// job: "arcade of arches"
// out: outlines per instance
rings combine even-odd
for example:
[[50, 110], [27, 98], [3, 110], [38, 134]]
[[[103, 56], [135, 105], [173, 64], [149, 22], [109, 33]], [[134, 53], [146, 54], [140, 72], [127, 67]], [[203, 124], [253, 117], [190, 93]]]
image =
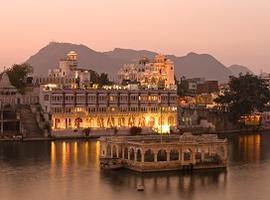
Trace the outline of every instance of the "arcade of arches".
[[115, 145], [111, 144], [107, 144], [106, 148], [101, 152], [103, 156], [114, 158], [118, 158], [131, 161], [142, 162], [152, 162], [175, 161], [179, 161], [191, 163], [196, 164], [194, 163], [211, 162], [217, 162], [225, 156], [225, 148], [222, 146], [208, 146], [204, 145], [188, 146], [185, 145], [176, 147], [161, 147], [158, 144], [150, 147], [146, 147], [130, 146], [132, 145], [127, 146], [123, 146], [115, 144]]

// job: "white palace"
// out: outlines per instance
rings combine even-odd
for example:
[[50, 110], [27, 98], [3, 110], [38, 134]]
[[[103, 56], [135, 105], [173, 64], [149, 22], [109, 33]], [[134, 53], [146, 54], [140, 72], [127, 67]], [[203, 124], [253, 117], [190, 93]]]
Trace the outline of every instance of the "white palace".
[[51, 118], [53, 132], [64, 132], [72, 130], [78, 131], [89, 127], [93, 130], [101, 130], [115, 128], [122, 130], [128, 129], [133, 126], [142, 127], [144, 131], [150, 131], [154, 128], [165, 133], [175, 129], [177, 120], [177, 103], [176, 105], [177, 97], [176, 90], [138, 90], [112, 89], [108, 90], [104, 89], [63, 89], [55, 87], [43, 86], [40, 93], [40, 103], [44, 111], [50, 114]]
[[[70, 52], [65, 61], [60, 61], [59, 68], [54, 70], [49, 71], [49, 78], [75, 79], [78, 75], [80, 78], [80, 87], [73, 87], [68, 81], [55, 84], [57, 82], [47, 82], [50, 84], [41, 84], [40, 89], [39, 101], [44, 113], [48, 115], [51, 122], [52, 130], [53, 134], [79, 133], [86, 128], [91, 128], [91, 131], [101, 131], [107, 129], [117, 129], [118, 131], [130, 129], [130, 127], [141, 127], [146, 132], [155, 130], [164, 133], [168, 133], [176, 128], [177, 119], [177, 94], [176, 90], [168, 87], [174, 85], [173, 72], [173, 65], [170, 65], [170, 72], [167, 77], [164, 77], [166, 73], [162, 73], [162, 76], [165, 81], [167, 87], [161, 89], [134, 87], [131, 90], [130, 87], [124, 87], [120, 85], [98, 89], [97, 88], [85, 87], [89, 81], [86, 77], [90, 78], [90, 74], [87, 76], [85, 71], [79, 71], [77, 67], [77, 54], [74, 52]], [[171, 62], [165, 59], [165, 57], [160, 55], [156, 57], [156, 65], [164, 61], [168, 67]], [[161, 78], [154, 70], [150, 77], [154, 77]]]
[[138, 82], [142, 87], [147, 88], [151, 88], [155, 89], [160, 88], [174, 89], [176, 88], [174, 75], [174, 65], [172, 61], [165, 56], [161, 54], [155, 56], [154, 60], [151, 62], [147, 59], [145, 58], [140, 61], [139, 64], [125, 64], [118, 72], [118, 77], [119, 83], [122, 83], [126, 81], [134, 82]]

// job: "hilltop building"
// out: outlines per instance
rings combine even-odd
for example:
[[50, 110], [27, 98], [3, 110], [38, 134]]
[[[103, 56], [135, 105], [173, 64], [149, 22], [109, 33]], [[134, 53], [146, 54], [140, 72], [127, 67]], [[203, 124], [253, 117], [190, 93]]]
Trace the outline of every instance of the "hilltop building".
[[147, 88], [161, 88], [174, 89], [176, 88], [174, 74], [174, 65], [172, 61], [165, 56], [160, 54], [155, 57], [155, 58], [153, 62], [149, 62], [149, 60], [145, 58], [140, 61], [139, 64], [127, 64], [122, 67], [118, 72], [118, 75], [119, 83], [128, 82], [138, 82], [142, 87]]
[[58, 68], [54, 69], [50, 69], [48, 72], [48, 76], [44, 77], [40, 76], [41, 77], [35, 77], [34, 83], [37, 85], [52, 84], [57, 84], [68, 85], [73, 87], [84, 86], [88, 85], [90, 81], [90, 71], [86, 69], [80, 68], [78, 68], [78, 56], [76, 52], [72, 51], [70, 51], [65, 59], [60, 59]]

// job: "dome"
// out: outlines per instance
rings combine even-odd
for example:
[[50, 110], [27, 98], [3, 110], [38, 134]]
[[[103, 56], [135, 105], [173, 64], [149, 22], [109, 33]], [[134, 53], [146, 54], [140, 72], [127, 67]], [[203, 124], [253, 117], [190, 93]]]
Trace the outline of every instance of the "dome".
[[6, 72], [5, 71], [2, 75], [2, 76], [0, 80], [0, 91], [3, 92], [3, 91], [8, 92], [17, 92], [17, 89], [11, 84], [8, 76]]
[[74, 51], [70, 51], [67, 55], [68, 60], [74, 61], [78, 60], [77, 59], [78, 54]]
[[0, 88], [10, 89], [8, 88], [12, 89], [15, 89], [15, 87], [11, 84], [8, 76], [7, 73], [4, 72], [2, 75], [0, 82]]
[[77, 53], [75, 51], [71, 51], [66, 55], [69, 56], [75, 56], [73, 55], [77, 56]]

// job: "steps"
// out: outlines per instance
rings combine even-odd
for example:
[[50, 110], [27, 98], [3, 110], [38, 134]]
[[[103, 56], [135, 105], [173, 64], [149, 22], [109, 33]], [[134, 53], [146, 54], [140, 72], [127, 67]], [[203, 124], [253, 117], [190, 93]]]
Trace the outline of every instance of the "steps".
[[43, 131], [40, 129], [36, 120], [35, 114], [33, 113], [32, 112], [29, 106], [22, 106], [20, 110], [20, 117], [22, 126], [25, 131], [27, 139], [28, 138], [43, 138]]

